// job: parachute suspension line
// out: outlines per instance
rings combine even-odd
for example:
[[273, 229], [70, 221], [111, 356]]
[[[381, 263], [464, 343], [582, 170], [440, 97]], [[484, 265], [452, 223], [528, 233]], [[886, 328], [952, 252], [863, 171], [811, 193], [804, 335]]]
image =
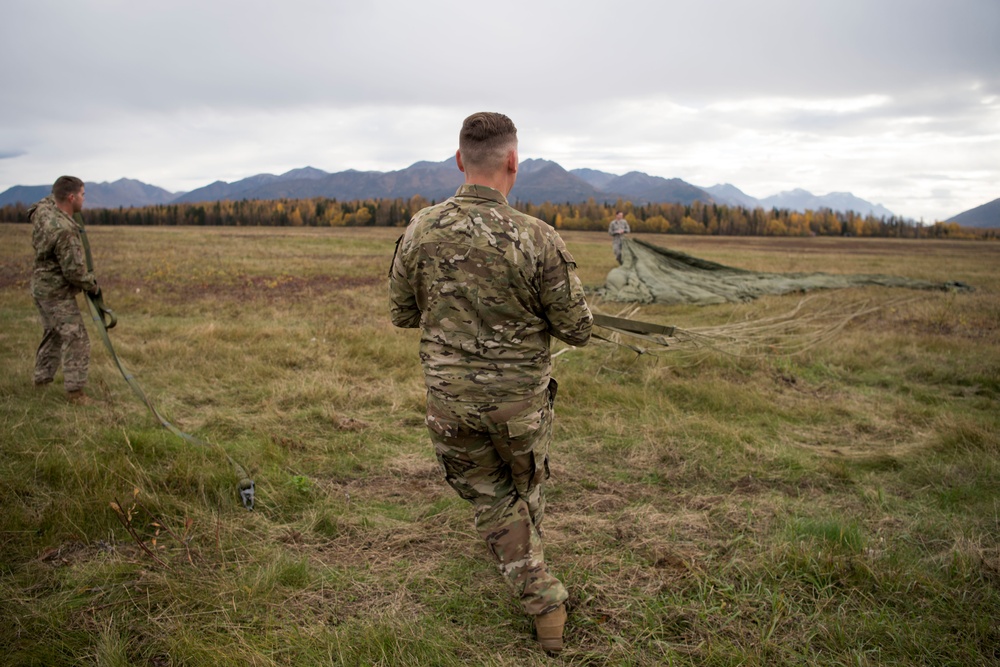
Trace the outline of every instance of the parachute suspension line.
[[[593, 333], [594, 338], [627, 348], [639, 354], [654, 354], [666, 351], [710, 350], [727, 355], [742, 358], [759, 358], [777, 355], [791, 356], [800, 354], [828, 342], [843, 331], [851, 321], [886, 308], [895, 308], [919, 297], [898, 299], [884, 305], [872, 306], [868, 300], [863, 299], [852, 303], [841, 300], [833, 307], [817, 294], [802, 298], [789, 312], [754, 320], [732, 321], [719, 326], [684, 329], [634, 320], [624, 317], [611, 317], [595, 313], [594, 325], [612, 332], [612, 337]], [[654, 348], [644, 348], [622, 342], [620, 334], [653, 343]], [[637, 313], [638, 307], [627, 309], [629, 317]]]
[[[255, 484], [248, 474], [245, 468], [236, 461], [218, 444], [210, 444], [182, 431], [162, 416], [140, 386], [133, 375], [127, 370], [114, 350], [108, 331], [118, 323], [114, 313], [103, 304], [103, 295], [86, 293], [86, 299], [91, 316], [105, 346], [121, 374], [133, 392], [146, 406], [162, 426], [178, 437], [192, 444], [205, 447], [215, 447], [223, 454], [233, 467], [238, 479], [238, 491], [243, 506], [250, 511], [254, 509], [255, 491]], [[78, 213], [75, 217], [80, 229], [81, 239], [84, 247], [88, 270], [93, 272], [93, 262], [89, 243], [81, 216]]]

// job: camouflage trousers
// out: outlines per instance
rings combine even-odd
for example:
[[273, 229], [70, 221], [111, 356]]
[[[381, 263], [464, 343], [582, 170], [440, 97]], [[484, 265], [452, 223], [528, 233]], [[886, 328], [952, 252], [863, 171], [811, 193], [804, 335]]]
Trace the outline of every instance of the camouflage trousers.
[[75, 391], [83, 389], [87, 381], [90, 352], [90, 343], [76, 299], [42, 300], [35, 298], [35, 304], [39, 312], [43, 329], [43, 337], [36, 352], [34, 372], [34, 383], [41, 384], [52, 382], [61, 364], [63, 368], [65, 391]]
[[612, 240], [613, 252], [618, 262], [618, 264], [622, 264], [622, 234], [616, 234], [612, 236]]
[[498, 561], [500, 571], [514, 590], [527, 614], [538, 615], [552, 611], [568, 598], [567, 590], [546, 566], [540, 529], [545, 507], [544, 484], [549, 475], [547, 453], [552, 431], [553, 412], [548, 391], [519, 402], [492, 404], [445, 401], [428, 394], [426, 421], [437, 457], [444, 470], [447, 483], [462, 497], [474, 505], [476, 528]]

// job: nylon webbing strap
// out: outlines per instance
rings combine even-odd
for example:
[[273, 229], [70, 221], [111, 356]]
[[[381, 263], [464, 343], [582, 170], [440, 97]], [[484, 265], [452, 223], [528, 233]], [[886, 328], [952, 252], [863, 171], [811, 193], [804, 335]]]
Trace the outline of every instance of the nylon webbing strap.
[[669, 337], [673, 336], [676, 330], [676, 327], [644, 322], [594, 313], [593, 318], [594, 324], [606, 328], [632, 334], [661, 335]]
[[[93, 320], [105, 346], [126, 382], [135, 394], [146, 406], [163, 427], [182, 439], [192, 444], [207, 447], [214, 446], [182, 431], [162, 416], [139, 385], [135, 378], [124, 366], [115, 351], [108, 332], [118, 322], [112, 311], [104, 306], [102, 296], [86, 293], [86, 299]], [[232, 465], [239, 479], [238, 489], [241, 501], [245, 508], [252, 511], [254, 503], [255, 484], [243, 467], [238, 463], [219, 445], [213, 445], [219, 449]], [[81, 217], [78, 213], [76, 219], [80, 229], [80, 233], [85, 252], [88, 270], [93, 272], [93, 262], [89, 244]], [[110, 317], [109, 323], [105, 321], [105, 315]]]
[[[106, 307], [103, 302], [103, 295], [99, 291], [97, 295], [87, 294], [88, 298], [88, 303], [92, 303], [100, 314], [99, 317], [105, 329], [112, 329], [117, 323], [117, 318], [112, 310]], [[85, 254], [86, 265], [89, 272], [93, 273], [94, 269], [91, 250], [82, 217], [81, 213], [76, 213], [73, 219], [77, 222], [82, 243], [84, 248]]]

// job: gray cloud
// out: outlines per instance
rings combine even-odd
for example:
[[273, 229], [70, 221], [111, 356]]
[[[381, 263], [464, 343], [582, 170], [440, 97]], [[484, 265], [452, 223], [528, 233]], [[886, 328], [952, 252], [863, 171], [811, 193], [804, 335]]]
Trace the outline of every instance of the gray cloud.
[[523, 156], [553, 158], [569, 168], [586, 166], [620, 173], [634, 169], [706, 185], [728, 181], [759, 197], [797, 186], [821, 192], [850, 190], [912, 217], [945, 217], [995, 198], [1000, 127], [1000, 4], [993, 0], [793, 0], [633, 1], [559, 0], [541, 3], [511, 0], [500, 10], [480, 10], [453, 0], [348, 2], [311, 0], [142, 3], [43, 0], [3, 4], [0, 19], [11, 29], [0, 44], [0, 59], [20, 65], [1, 70], [0, 145], [24, 147], [1, 155], [0, 190], [70, 171], [95, 181], [130, 176], [174, 190], [309, 165], [324, 169], [398, 169], [420, 159], [439, 159], [453, 152], [460, 118], [479, 109], [505, 110], [519, 125]]

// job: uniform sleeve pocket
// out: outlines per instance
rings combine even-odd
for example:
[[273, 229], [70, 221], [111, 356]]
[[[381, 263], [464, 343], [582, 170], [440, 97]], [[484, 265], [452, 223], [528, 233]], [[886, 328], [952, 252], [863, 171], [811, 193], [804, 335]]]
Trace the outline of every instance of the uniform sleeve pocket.
[[559, 247], [558, 251], [562, 258], [565, 263], [572, 265], [575, 269], [576, 265], [575, 260], [567, 248], [563, 247]]

